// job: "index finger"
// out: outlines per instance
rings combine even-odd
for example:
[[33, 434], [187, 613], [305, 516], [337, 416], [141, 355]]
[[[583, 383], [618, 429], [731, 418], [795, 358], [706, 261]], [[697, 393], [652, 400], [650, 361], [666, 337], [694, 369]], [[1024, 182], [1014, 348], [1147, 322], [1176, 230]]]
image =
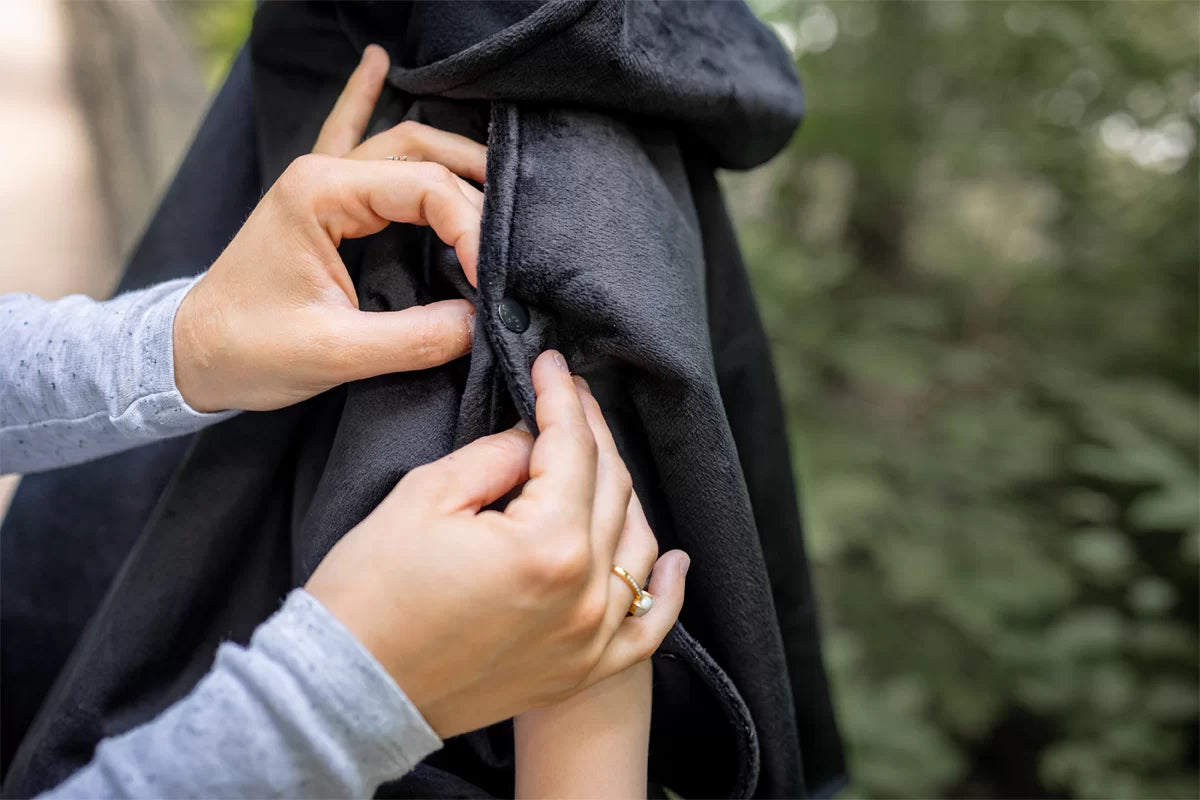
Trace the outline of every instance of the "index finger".
[[366, 47], [359, 64], [351, 75], [327, 118], [323, 124], [312, 152], [325, 155], [344, 156], [357, 146], [362, 138], [382, 89], [389, 65], [389, 59], [386, 51], [378, 45], [373, 44]]
[[486, 147], [468, 137], [442, 130], [411, 120], [407, 120], [386, 131], [377, 134], [358, 145], [347, 154], [348, 158], [365, 159], [370, 160], [404, 156], [408, 160], [435, 161], [444, 165], [456, 174], [483, 184], [486, 178]]
[[466, 277], [475, 285], [479, 247], [481, 211], [459, 188], [458, 179], [446, 168], [433, 162], [363, 161], [309, 155], [299, 158], [294, 174], [288, 178], [301, 185], [300, 195], [311, 199], [304, 213], [312, 213], [337, 247], [344, 238], [356, 238], [377, 233], [390, 222], [429, 225], [443, 242], [454, 248]]
[[530, 480], [506, 513], [519, 518], [527, 514], [553, 516], [556, 523], [575, 523], [590, 531], [596, 485], [598, 448], [564, 358], [556, 351], [550, 350], [541, 354], [533, 364], [532, 377], [537, 398], [536, 413], [540, 433], [534, 443], [529, 466]]

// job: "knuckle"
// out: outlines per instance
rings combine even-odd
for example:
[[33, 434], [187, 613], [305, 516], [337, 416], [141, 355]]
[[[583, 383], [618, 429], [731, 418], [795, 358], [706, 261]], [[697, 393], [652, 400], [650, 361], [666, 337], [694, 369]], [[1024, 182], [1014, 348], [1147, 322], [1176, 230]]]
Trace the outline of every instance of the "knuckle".
[[318, 170], [324, 161], [322, 155], [309, 153], [298, 156], [289, 164], [284, 173], [283, 178], [293, 182], [314, 179]]
[[394, 130], [398, 137], [405, 141], [412, 141], [424, 136], [429, 127], [414, 120], [404, 120], [395, 126]]
[[291, 162], [278, 179], [277, 184], [281, 191], [279, 197], [288, 207], [294, 207], [302, 204], [302, 199], [312, 194], [319, 176], [323, 170], [324, 158], [317, 154], [306, 154], [298, 157]]
[[563, 428], [563, 434], [568, 440], [571, 447], [578, 450], [584, 455], [592, 459], [596, 459], [598, 455], [598, 446], [589, 426], [580, 421], [571, 423]]
[[614, 459], [615, 463], [613, 481], [620, 494], [624, 499], [626, 503], [632, 495], [633, 487], [633, 482], [631, 474], [626, 465], [619, 459]]
[[588, 540], [583, 537], [573, 537], [570, 545], [564, 546], [557, 560], [558, 572], [562, 579], [570, 584], [578, 583], [587, 576], [591, 563], [591, 552]]
[[446, 339], [443, 329], [431, 315], [422, 314], [415, 327], [410, 345], [413, 353], [419, 361], [427, 363], [438, 359], [446, 350]]
[[592, 592], [576, 606], [573, 612], [573, 627], [576, 634], [591, 638], [602, 625], [607, 615], [607, 600], [603, 593], [597, 592]]
[[660, 552], [660, 548], [657, 539], [653, 534], [648, 532], [646, 538], [647, 563], [652, 565], [657, 562]]
[[659, 554], [659, 544], [655, 535], [648, 526], [637, 525], [636, 529], [631, 530], [632, 538], [641, 552], [646, 565], [651, 568], [657, 562]]
[[574, 542], [565, 543], [557, 542], [542, 547], [531, 556], [526, 566], [534, 583], [550, 590], [562, 590], [575, 587], [585, 579], [590, 565], [590, 553], [585, 542], [578, 543]]
[[453, 184], [455, 177], [451, 170], [442, 164], [434, 161], [425, 161], [419, 163], [418, 167], [427, 181], [432, 184]]

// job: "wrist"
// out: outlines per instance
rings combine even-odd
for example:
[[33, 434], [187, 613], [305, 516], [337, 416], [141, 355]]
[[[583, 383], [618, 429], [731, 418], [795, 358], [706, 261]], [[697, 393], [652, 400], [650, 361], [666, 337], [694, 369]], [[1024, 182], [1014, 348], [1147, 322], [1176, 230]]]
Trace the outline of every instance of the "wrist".
[[360, 603], [355, 593], [335, 582], [327, 581], [319, 567], [304, 587], [304, 592], [317, 601], [329, 616], [337, 621], [341, 626], [406, 695], [409, 701], [438, 736], [446, 737], [459, 731], [448, 725], [440, 707], [422, 676], [402, 669], [401, 663], [411, 660], [396, 652], [395, 643], [380, 629], [378, 612]]
[[186, 293], [179, 304], [172, 326], [172, 352], [175, 387], [187, 404], [197, 412], [206, 413], [216, 412], [228, 409], [229, 405], [223, 402], [216, 389], [220, 383], [213, 378], [215, 370], [213, 352], [210, 346], [214, 339], [213, 318], [202, 311], [201, 287], [204, 280], [202, 276]]

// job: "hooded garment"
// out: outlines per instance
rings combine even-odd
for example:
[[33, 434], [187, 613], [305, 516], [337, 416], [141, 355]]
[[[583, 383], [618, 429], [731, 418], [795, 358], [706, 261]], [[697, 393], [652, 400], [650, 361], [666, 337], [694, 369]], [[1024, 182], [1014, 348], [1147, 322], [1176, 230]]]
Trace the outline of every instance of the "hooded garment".
[[[655, 656], [650, 780], [685, 797], [797, 797], [830, 793], [843, 781], [844, 767], [822, 663], [780, 404], [765, 337], [713, 170], [759, 165], [783, 147], [802, 116], [801, 93], [787, 52], [740, 2], [424, 2], [263, 5], [256, 16], [250, 42], [146, 235], [181, 225], [212, 233], [190, 253], [159, 246], [129, 286], [173, 277], [230, 236], [229, 208], [246, 209], [312, 141], [366, 43], [383, 43], [394, 63], [370, 133], [411, 118], [488, 143], [478, 291], [466, 283], [454, 254], [427, 229], [400, 224], [341, 248], [364, 310], [393, 310], [461, 295], [478, 307], [471, 356], [436, 369], [359, 381], [283, 411], [242, 415], [197, 435], [26, 735], [6, 777], [5, 795], [27, 795], [50, 787], [89, 760], [97, 742], [150, 719], [195, 686], [225, 638], [242, 642], [409, 470], [523, 418], [535, 428], [530, 366], [541, 351], [553, 346], [588, 380], [602, 407], [663, 551], [679, 546], [693, 557], [681, 619]], [[458, 738], [380, 794], [398, 797], [512, 795], [512, 726], [504, 723]], [[106, 459], [105, 492], [136, 488], [142, 477], [113, 477], [122, 464], [178, 462], [177, 448]], [[230, 175], [219, 204], [196, 203], [192, 193], [213, 182], [202, 161], [216, 154], [208, 169]], [[21, 508], [55, 485], [53, 475], [19, 494], [15, 519], [27, 530], [38, 518]], [[245, 119], [253, 108], [256, 153], [246, 151]], [[25, 597], [26, 629], [36, 625], [37, 604]], [[86, 482], [95, 471], [75, 469], [69, 480]], [[247, 164], [259, 183], [248, 193]], [[209, 122], [239, 119], [228, 131]]]

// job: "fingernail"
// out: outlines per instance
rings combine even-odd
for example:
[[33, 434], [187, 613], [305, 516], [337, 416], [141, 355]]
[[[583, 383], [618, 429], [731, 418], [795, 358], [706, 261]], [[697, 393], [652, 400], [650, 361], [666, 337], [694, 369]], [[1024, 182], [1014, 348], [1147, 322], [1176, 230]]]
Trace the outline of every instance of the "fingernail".
[[690, 557], [685, 553], [680, 561], [679, 568], [681, 576], [686, 576], [687, 573], [690, 566]]
[[569, 374], [569, 368], [565, 359], [561, 353], [555, 351], [553, 357], [553, 361], [560, 370]]
[[520, 430], [529, 433], [530, 431], [529, 427], [526, 421], [522, 418], [514, 427], [515, 430]]
[[579, 389], [580, 389], [586, 393], [591, 394], [589, 385], [585, 378], [579, 375], [574, 375], [573, 379]]
[[476, 314], [473, 310], [468, 316], [466, 321], [469, 345], [473, 347], [473, 343], [475, 332], [475, 328]]

